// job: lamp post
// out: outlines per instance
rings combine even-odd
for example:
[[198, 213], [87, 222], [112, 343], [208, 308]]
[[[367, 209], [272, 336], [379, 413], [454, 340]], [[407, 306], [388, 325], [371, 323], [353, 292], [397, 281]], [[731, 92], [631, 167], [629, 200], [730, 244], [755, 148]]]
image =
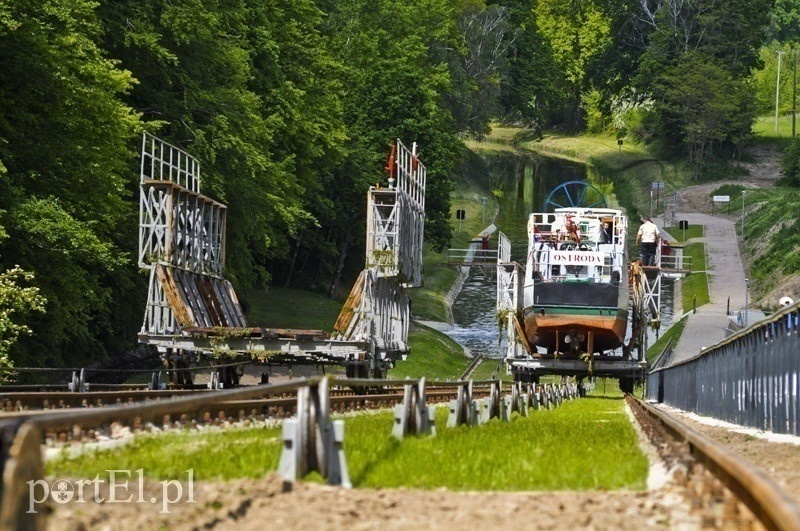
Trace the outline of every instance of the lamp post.
[[778, 66], [777, 70], [776, 91], [775, 121], [775, 130], [777, 134], [779, 129], [778, 126], [779, 100], [780, 77], [781, 63], [781, 55], [786, 52], [778, 51]]
[[747, 328], [749, 320], [749, 279], [745, 278], [746, 292], [745, 310], [744, 319], [744, 328]]
[[797, 54], [795, 49], [793, 47], [792, 51], [793, 67], [793, 81], [792, 104], [792, 137], [795, 138], [796, 134], [796, 105], [797, 73]]
[[741, 230], [741, 234], [742, 238], [744, 238], [745, 216], [745, 190], [742, 190], [742, 211]]

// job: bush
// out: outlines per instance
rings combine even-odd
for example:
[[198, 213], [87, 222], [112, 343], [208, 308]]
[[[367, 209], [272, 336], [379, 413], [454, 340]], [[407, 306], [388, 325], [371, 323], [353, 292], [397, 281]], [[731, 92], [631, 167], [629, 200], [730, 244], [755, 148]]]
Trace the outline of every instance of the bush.
[[783, 185], [795, 187], [800, 187], [800, 138], [795, 138], [787, 147], [781, 161], [782, 169], [781, 171], [782, 177], [778, 182], [779, 185]]

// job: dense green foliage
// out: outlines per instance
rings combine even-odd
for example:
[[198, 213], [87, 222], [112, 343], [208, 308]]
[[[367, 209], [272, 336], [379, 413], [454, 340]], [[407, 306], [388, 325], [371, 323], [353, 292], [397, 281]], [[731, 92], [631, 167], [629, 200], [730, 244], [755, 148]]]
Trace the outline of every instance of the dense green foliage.
[[784, 49], [797, 39], [798, 8], [786, 0], [677, 1], [547, 0], [346, 0], [232, 0], [144, 0], [139, 2], [35, 0], [0, 3], [0, 226], [9, 237], [0, 241], [0, 272], [17, 267], [36, 276], [31, 282], [45, 300], [44, 312], [15, 312], [12, 322], [34, 332], [11, 345], [10, 359], [20, 365], [76, 364], [109, 356], [132, 346], [144, 306], [145, 278], [135, 270], [138, 135], [145, 129], [186, 150], [202, 162], [203, 192], [228, 205], [227, 275], [242, 292], [261, 289], [266, 283], [308, 288], [340, 297], [363, 264], [364, 198], [367, 187], [382, 182], [390, 143], [396, 138], [419, 145], [428, 170], [425, 235], [434, 250], [445, 249], [451, 240], [451, 195], [465, 137], [485, 136], [494, 117], [544, 127], [605, 129], [690, 155], [697, 175], [707, 171], [707, 160], [733, 154], [747, 141], [756, 110], [765, 108], [768, 73], [751, 77], [767, 61], [765, 35], [777, 41], [770, 50]]
[[764, 296], [774, 289], [788, 275], [796, 274], [800, 269], [800, 220], [796, 215], [800, 208], [800, 191], [792, 188], [781, 187], [779, 188], [748, 190], [745, 196], [745, 248], [753, 260], [750, 269], [750, 274], [758, 290], [756, 297]]
[[228, 204], [227, 275], [238, 289], [251, 290], [271, 281], [336, 292], [342, 275], [359, 269], [364, 230], [364, 199], [367, 188], [384, 180], [383, 168], [390, 144], [396, 138], [420, 144], [428, 175], [426, 237], [439, 250], [450, 242], [449, 201], [452, 171], [461, 152], [461, 133], [483, 134], [497, 107], [501, 63], [508, 44], [506, 11], [476, 1], [455, 5], [443, 0], [416, 2], [236, 1], [232, 2], [147, 0], [133, 3], [41, 0], [3, 5], [0, 11], [0, 169], [0, 223], [9, 237], [0, 243], [0, 266], [36, 273], [33, 281], [47, 301], [45, 312], [25, 321], [35, 334], [18, 342], [11, 357], [19, 365], [77, 364], [131, 347], [144, 308], [145, 280], [135, 269], [138, 134], [148, 129], [201, 160], [204, 193]]

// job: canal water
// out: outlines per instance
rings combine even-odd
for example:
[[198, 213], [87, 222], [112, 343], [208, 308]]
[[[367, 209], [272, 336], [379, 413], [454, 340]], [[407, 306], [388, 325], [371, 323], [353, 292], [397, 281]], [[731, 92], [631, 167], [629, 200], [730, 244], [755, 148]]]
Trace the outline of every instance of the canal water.
[[[491, 191], [499, 203], [499, 212], [494, 222], [498, 229], [508, 236], [512, 245], [512, 259], [524, 266], [527, 244], [526, 230], [528, 217], [531, 212], [544, 210], [544, 204], [550, 192], [562, 182], [577, 180], [587, 180], [604, 194], [609, 207], [618, 208], [611, 183], [588, 175], [584, 165], [567, 161], [542, 157], [533, 154], [493, 153], [480, 156], [484, 162], [485, 182], [490, 183]], [[470, 273], [452, 307], [455, 326], [446, 333], [474, 354], [492, 358], [500, 358], [504, 356], [505, 343], [500, 332], [495, 310], [496, 282], [494, 272], [488, 268], [470, 267]], [[672, 282], [665, 279], [662, 283], [662, 332], [672, 323]], [[648, 345], [656, 341], [656, 332], [650, 331]], [[492, 244], [496, 247], [497, 233], [492, 236]]]

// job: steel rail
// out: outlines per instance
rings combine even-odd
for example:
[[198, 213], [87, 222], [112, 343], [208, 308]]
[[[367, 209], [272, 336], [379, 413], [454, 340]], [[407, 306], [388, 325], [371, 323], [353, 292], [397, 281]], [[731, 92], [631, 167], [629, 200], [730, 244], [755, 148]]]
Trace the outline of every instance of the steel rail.
[[[12, 412], [7, 406], [22, 407], [25, 412], [28, 408], [45, 409], [64, 409], [72, 407], [89, 407], [113, 405], [204, 393], [219, 393], [219, 390], [212, 390], [198, 386], [194, 388], [148, 389], [133, 389], [95, 390], [79, 392], [53, 390], [43, 391], [27, 391], [0, 393], [0, 419], [3, 414], [3, 407], [6, 407], [6, 413]], [[341, 380], [331, 379], [331, 384], [340, 388], [332, 388], [329, 392], [331, 396], [357, 395], [356, 387], [375, 391], [376, 388], [391, 389], [403, 388], [407, 385], [417, 385], [420, 380], [379, 380], [359, 379]], [[434, 382], [426, 383], [427, 390], [450, 389], [465, 385], [465, 383], [453, 382]], [[487, 387], [492, 383], [479, 381], [473, 383], [475, 388]], [[257, 385], [238, 386], [234, 389], [251, 389]], [[351, 387], [345, 390], [341, 387]]]
[[[138, 397], [140, 401], [119, 403], [110, 401], [115, 395], [121, 395], [113, 392], [59, 393], [42, 393], [52, 400], [68, 399], [80, 401], [81, 406], [93, 406], [77, 408], [61, 407], [57, 409], [28, 410], [0, 413], [0, 426], [7, 422], [17, 423], [28, 420], [36, 422], [41, 429], [51, 431], [68, 430], [77, 425], [87, 429], [111, 422], [138, 419], [142, 422], [164, 416], [198, 411], [205, 408], [227, 408], [248, 405], [252, 408], [275, 406], [293, 406], [296, 402], [296, 393], [299, 388], [317, 384], [322, 377], [296, 379], [290, 382], [253, 386], [215, 391], [201, 390], [177, 392], [168, 390], [129, 392], [120, 393], [128, 400]], [[351, 390], [330, 389], [330, 401], [335, 404], [402, 401], [403, 393], [387, 392], [419, 383], [420, 379], [410, 380], [330, 379], [332, 385], [360, 388], [376, 391], [380, 388], [384, 391], [359, 394]], [[444, 391], [466, 385], [468, 382], [432, 382], [427, 388], [430, 398], [442, 398], [452, 396], [455, 391]], [[476, 397], [489, 392], [483, 388], [492, 385], [491, 381], [474, 382], [473, 393]], [[88, 403], [90, 399], [104, 398], [110, 400], [106, 405], [98, 406]], [[291, 395], [268, 399], [264, 397], [287, 394]]]
[[[110, 407], [102, 407], [43, 414], [27, 419], [44, 430], [68, 430], [77, 425], [84, 427], [92, 427], [105, 423], [146, 417], [150, 418], [178, 413], [183, 413], [213, 406], [221, 402], [254, 398], [277, 394], [294, 392], [301, 387], [319, 384], [320, 377], [306, 378], [286, 383], [273, 384], [218, 391], [214, 393], [197, 393], [187, 396], [145, 403], [136, 403]], [[16, 422], [25, 417], [15, 417]]]
[[741, 460], [722, 446], [683, 423], [667, 413], [628, 394], [628, 404], [639, 407], [659, 422], [676, 437], [687, 442], [692, 456], [705, 466], [733, 492], [768, 529], [785, 530], [800, 530], [800, 505], [796, 502], [784, 491], [762, 470]]

